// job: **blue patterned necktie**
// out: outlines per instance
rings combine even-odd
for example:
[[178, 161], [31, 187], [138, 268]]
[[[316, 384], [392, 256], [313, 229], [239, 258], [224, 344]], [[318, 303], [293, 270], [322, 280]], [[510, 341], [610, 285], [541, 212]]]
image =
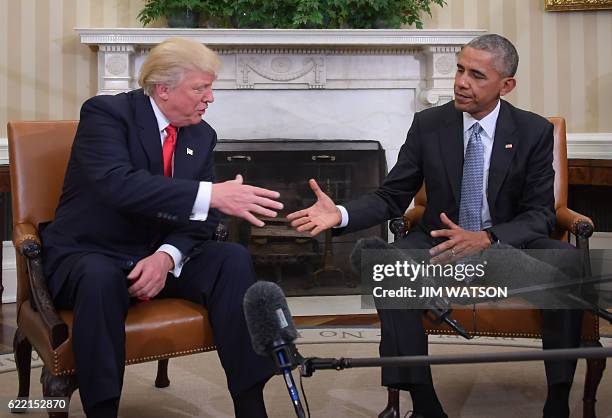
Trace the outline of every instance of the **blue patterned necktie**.
[[481, 214], [483, 194], [484, 147], [480, 135], [482, 128], [479, 123], [475, 123], [470, 129], [471, 131], [465, 154], [464, 161], [460, 203], [459, 226], [465, 230], [474, 231], [481, 231]]

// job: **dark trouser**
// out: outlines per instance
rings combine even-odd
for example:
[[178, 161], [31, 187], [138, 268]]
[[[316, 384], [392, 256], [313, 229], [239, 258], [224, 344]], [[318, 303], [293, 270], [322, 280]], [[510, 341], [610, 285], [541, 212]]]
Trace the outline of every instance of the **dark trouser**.
[[[405, 310], [377, 309], [381, 322], [381, 339], [379, 350], [381, 357], [415, 355], [423, 355], [428, 353], [428, 342], [423, 325], [423, 310]], [[544, 349], [563, 348], [571, 348], [580, 346], [580, 336], [583, 311], [579, 310], [552, 310], [546, 309], [542, 311], [542, 332]], [[406, 388], [410, 384], [419, 384], [432, 383], [431, 370], [429, 366], [417, 367], [386, 367], [382, 369], [382, 385], [402, 389]], [[544, 362], [548, 385], [560, 383], [572, 383], [576, 366], [576, 360], [551, 361]], [[404, 238], [394, 243], [398, 248], [407, 249], [429, 249], [436, 245], [432, 238], [422, 231], [415, 229]], [[570, 249], [574, 247], [565, 242], [549, 239], [538, 239], [527, 244], [525, 249]]]
[[[72, 331], [72, 342], [76, 360], [77, 378], [81, 398], [85, 411], [101, 401], [120, 397], [123, 381], [125, 358], [125, 319], [130, 301], [127, 289], [126, 272], [116, 260], [100, 254], [85, 254], [69, 261], [74, 263], [55, 301], [57, 307], [74, 310], [74, 321]], [[238, 394], [273, 375], [273, 362], [254, 353], [244, 318], [242, 307], [243, 297], [248, 287], [256, 280], [249, 254], [245, 248], [236, 244], [209, 241], [203, 244], [201, 252], [185, 264], [179, 278], [169, 274], [164, 288], [157, 297], [161, 298], [172, 297], [187, 299], [203, 305], [207, 308], [217, 347], [218, 354], [226, 374], [229, 389], [232, 394]]]

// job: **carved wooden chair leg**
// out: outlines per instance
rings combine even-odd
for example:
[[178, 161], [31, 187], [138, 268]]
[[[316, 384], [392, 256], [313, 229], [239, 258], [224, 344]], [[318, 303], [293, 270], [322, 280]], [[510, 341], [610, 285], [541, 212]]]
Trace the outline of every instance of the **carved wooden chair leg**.
[[170, 383], [168, 376], [168, 365], [169, 359], [158, 360], [158, 367], [157, 376], [155, 382], [155, 387], [159, 388], [163, 388], [168, 387]]
[[[45, 398], [50, 397], [58, 397], [67, 398], [69, 402], [73, 393], [77, 388], [76, 375], [60, 376], [55, 376], [51, 374], [45, 366], [42, 371], [40, 380], [43, 388], [43, 395]], [[49, 418], [68, 418], [68, 412], [56, 412], [48, 411]]]
[[[596, 398], [596, 394], [606, 366], [606, 358], [600, 359], [587, 359], [587, 370], [585, 380], [583, 403], [583, 418], [595, 418], [596, 416], [595, 410]], [[602, 346], [598, 341], [595, 345]]]
[[393, 388], [387, 388], [388, 392], [388, 402], [386, 407], [378, 416], [378, 418], [399, 418], [399, 400], [400, 390]]
[[15, 334], [13, 343], [14, 355], [19, 382], [18, 397], [29, 397], [30, 383], [31, 361], [32, 348], [31, 344], [18, 328]]

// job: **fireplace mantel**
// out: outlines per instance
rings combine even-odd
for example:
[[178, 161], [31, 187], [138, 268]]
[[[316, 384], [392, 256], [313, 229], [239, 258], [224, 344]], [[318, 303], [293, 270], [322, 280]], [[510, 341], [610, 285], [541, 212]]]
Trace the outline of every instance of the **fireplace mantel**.
[[[212, 47], [221, 55], [225, 65], [215, 85], [215, 89], [335, 89], [358, 88], [414, 88], [417, 93], [419, 109], [442, 103], [452, 98], [452, 85], [457, 53], [462, 45], [484, 32], [483, 30], [459, 30], [311, 29], [225, 29], [117, 28], [108, 29], [76, 28], [82, 43], [98, 47], [98, 94], [111, 94], [135, 88], [139, 66], [150, 48], [168, 38], [176, 36], [191, 38]], [[377, 69], [375, 74], [362, 67], [367, 64], [366, 56], [381, 57], [377, 64], [386, 68]], [[411, 65], [410, 58], [417, 61], [417, 66]], [[333, 59], [342, 55], [344, 59]]]
[[[225, 65], [215, 84], [216, 91], [257, 90], [310, 90], [400, 89], [411, 92], [409, 117], [415, 111], [443, 103], [451, 99], [456, 55], [462, 45], [485, 32], [484, 30], [334, 29], [186, 29], [161, 28], [76, 28], [82, 43], [98, 49], [98, 94], [111, 94], [136, 88], [138, 70], [146, 54], [151, 47], [170, 37], [179, 36], [195, 39], [212, 47], [220, 54]], [[611, 133], [574, 133], [568, 135], [568, 153], [571, 158], [608, 158], [612, 151]], [[391, 143], [382, 138], [386, 150], [398, 148], [410, 123], [410, 119], [401, 121], [403, 134]], [[246, 138], [247, 132], [231, 128], [227, 131], [226, 138]], [[267, 133], [258, 128], [250, 130], [248, 134], [263, 138]], [[393, 104], [381, 101], [390, 113], [394, 113]], [[327, 138], [335, 138], [331, 134], [321, 133]], [[276, 131], [271, 137], [284, 136]], [[212, 107], [211, 115], [221, 101]], [[372, 135], [365, 139], [380, 138], [376, 135]]]
[[372, 139], [380, 141], [387, 154], [388, 164], [393, 165], [415, 111], [452, 100], [457, 51], [484, 30], [375, 30], [353, 29], [323, 30], [263, 29], [77, 28], [81, 42], [98, 50], [98, 94], [112, 94], [136, 88], [139, 69], [150, 49], [165, 39], [178, 36], [193, 39], [212, 47], [219, 55], [224, 64], [214, 85], [217, 98], [205, 116], [222, 138], [243, 139], [257, 139], [279, 137], [300, 139]]
[[80, 35], [81, 43], [93, 45], [111, 44], [154, 45], [170, 37], [178, 36], [194, 39], [211, 46], [271, 45], [276, 46], [354, 46], [358, 45], [377, 46], [395, 46], [450, 45], [459, 46], [463, 45], [484, 32], [484, 30], [431, 30], [393, 29], [191, 29], [169, 28], [76, 28], [76, 32]]
[[[111, 94], [136, 88], [138, 70], [150, 48], [168, 38], [178, 36], [194, 39], [211, 47], [219, 53], [224, 65], [214, 85], [218, 99], [209, 110], [208, 117], [222, 137], [236, 139], [282, 137], [333, 139], [344, 138], [381, 140], [391, 165], [404, 138], [414, 112], [452, 100], [456, 55], [463, 44], [486, 32], [482, 30], [463, 30], [311, 29], [184, 29], [162, 28], [76, 28], [82, 43], [98, 50], [98, 94]], [[568, 153], [571, 158], [608, 158], [612, 150], [612, 141], [609, 133], [575, 133], [568, 136]], [[369, 130], [354, 130], [355, 124], [365, 122], [374, 128]], [[262, 102], [274, 108], [267, 113], [271, 120], [265, 119], [266, 109], [261, 109]], [[316, 91], [316, 95], [303, 94], [296, 97], [296, 90]], [[245, 114], [242, 126], [237, 126], [236, 114]], [[339, 107], [344, 110], [340, 116], [332, 110]], [[365, 105], [371, 108], [361, 113], [358, 108]], [[299, 112], [304, 112], [303, 120], [295, 120]], [[257, 118], [251, 115], [253, 107], [258, 110]]]

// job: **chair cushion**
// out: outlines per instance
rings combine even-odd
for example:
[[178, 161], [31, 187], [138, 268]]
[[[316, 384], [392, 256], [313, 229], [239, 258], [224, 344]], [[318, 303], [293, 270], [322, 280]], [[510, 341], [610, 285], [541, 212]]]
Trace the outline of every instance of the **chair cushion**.
[[[182, 299], [159, 299], [136, 304], [130, 307], [126, 321], [126, 364], [131, 364], [174, 357], [216, 349], [206, 310], [197, 304]], [[49, 335], [39, 314], [32, 309], [30, 302], [26, 301], [21, 306], [18, 317], [18, 326], [37, 351], [53, 375], [66, 375], [75, 373], [75, 362], [70, 338], [54, 350], [51, 348]], [[73, 311], [60, 311], [60, 315], [71, 329], [73, 318]]]
[[[468, 333], [479, 336], [525, 338], [541, 338], [541, 315], [538, 309], [495, 309], [477, 308], [475, 309], [457, 309], [452, 312], [452, 318], [461, 324]], [[599, 328], [598, 317], [590, 312], [585, 312], [583, 319], [581, 340], [586, 341], [599, 341]], [[456, 334], [445, 324], [435, 325], [427, 320], [424, 324], [427, 334]]]

